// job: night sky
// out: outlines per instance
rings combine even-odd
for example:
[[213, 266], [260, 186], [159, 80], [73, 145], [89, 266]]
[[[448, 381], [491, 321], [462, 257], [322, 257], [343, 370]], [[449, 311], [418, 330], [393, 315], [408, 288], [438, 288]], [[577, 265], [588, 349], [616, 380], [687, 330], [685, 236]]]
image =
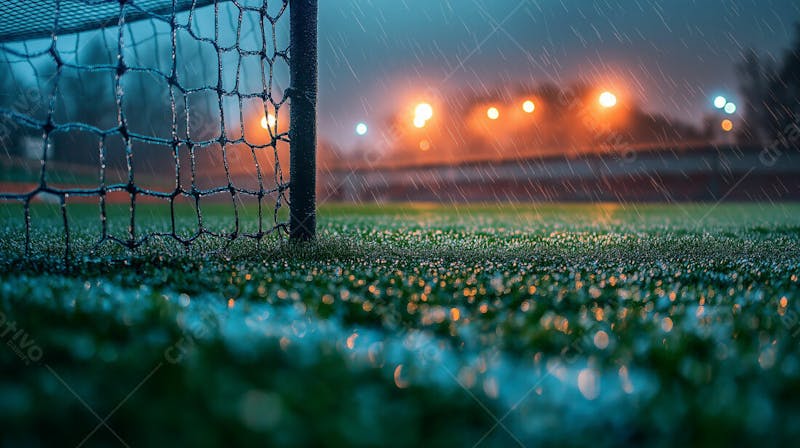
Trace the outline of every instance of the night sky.
[[359, 120], [379, 128], [384, 119], [414, 97], [432, 94], [444, 95], [459, 88], [483, 92], [508, 84], [554, 82], [561, 84], [577, 80], [617, 88], [644, 104], [645, 109], [697, 122], [710, 107], [709, 98], [719, 93], [737, 99], [734, 65], [748, 47], [778, 58], [791, 39], [794, 23], [800, 19], [800, 3], [795, 0], [612, 0], [600, 1], [530, 0], [324, 0], [320, 2], [320, 125], [323, 136], [334, 136], [342, 146], [349, 146], [357, 139], [353, 130]]

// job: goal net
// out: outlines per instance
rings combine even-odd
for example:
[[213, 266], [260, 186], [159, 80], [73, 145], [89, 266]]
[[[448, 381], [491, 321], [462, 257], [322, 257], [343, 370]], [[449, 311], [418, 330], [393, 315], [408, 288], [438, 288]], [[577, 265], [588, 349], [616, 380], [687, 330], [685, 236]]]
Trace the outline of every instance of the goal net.
[[146, 246], [171, 244], [180, 247], [228, 247], [232, 242], [289, 236], [303, 240], [314, 236], [314, 165], [316, 130], [316, 0], [29, 0], [0, 3], [0, 219], [4, 232], [2, 255], [7, 259], [18, 256], [124, 253]]

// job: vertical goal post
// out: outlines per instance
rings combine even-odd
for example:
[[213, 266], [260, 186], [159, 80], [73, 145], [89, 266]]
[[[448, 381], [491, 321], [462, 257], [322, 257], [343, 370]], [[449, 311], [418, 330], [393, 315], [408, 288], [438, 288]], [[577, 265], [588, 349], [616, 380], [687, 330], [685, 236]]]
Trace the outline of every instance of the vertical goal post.
[[290, 236], [293, 240], [300, 241], [314, 239], [316, 232], [316, 178], [317, 113], [318, 71], [318, 0], [290, 0], [290, 43], [290, 69], [291, 81], [290, 98], [291, 102], [290, 153]]

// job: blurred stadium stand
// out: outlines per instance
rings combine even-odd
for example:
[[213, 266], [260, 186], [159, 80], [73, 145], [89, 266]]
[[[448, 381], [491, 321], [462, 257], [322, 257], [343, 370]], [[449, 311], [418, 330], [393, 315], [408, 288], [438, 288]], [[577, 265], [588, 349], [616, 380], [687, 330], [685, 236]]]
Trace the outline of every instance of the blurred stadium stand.
[[648, 150], [625, 154], [596, 154], [577, 157], [551, 156], [502, 161], [471, 162], [447, 165], [341, 168], [319, 174], [320, 198], [329, 201], [435, 201], [440, 202], [523, 201], [603, 201], [674, 202], [697, 201], [777, 201], [800, 200], [800, 152], [796, 149], [771, 152], [761, 147], [719, 146], [708, 145], [674, 150]]

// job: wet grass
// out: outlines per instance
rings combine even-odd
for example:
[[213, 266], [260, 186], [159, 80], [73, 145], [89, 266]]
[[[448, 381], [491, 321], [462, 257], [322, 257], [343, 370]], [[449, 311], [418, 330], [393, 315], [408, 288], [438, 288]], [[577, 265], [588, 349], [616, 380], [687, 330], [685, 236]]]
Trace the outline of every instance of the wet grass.
[[[411, 446], [618, 445], [624, 443], [659, 445], [786, 444], [800, 436], [800, 324], [798, 282], [800, 271], [800, 205], [636, 205], [448, 206], [411, 204], [386, 206], [326, 206], [321, 209], [319, 241], [297, 246], [275, 239], [221, 246], [210, 240], [188, 251], [167, 241], [115, 259], [89, 256], [64, 265], [51, 235], [60, 233], [60, 216], [43, 206], [36, 211], [38, 248], [51, 254], [32, 262], [20, 262], [19, 214], [12, 208], [0, 208], [3, 231], [0, 333], [6, 346], [0, 352], [0, 418], [4, 445], [32, 446], [54, 443], [93, 446], [120, 444], [115, 433], [129, 445], [248, 445]], [[80, 206], [69, 213], [77, 256], [96, 239], [96, 208]], [[229, 211], [222, 205], [204, 211], [210, 227], [230, 225]], [[142, 206], [152, 230], [167, 225], [163, 208]], [[109, 423], [90, 433], [100, 423], [94, 412]], [[125, 208], [118, 212], [124, 234]]]

